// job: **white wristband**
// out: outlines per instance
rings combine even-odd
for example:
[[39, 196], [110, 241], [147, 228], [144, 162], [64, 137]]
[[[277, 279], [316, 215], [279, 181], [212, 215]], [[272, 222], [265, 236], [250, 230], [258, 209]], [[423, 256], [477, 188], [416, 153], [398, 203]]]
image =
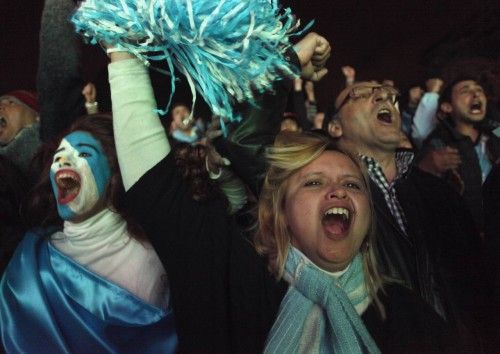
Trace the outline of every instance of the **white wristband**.
[[106, 53], [108, 54], [116, 52], [128, 52], [122, 48], [118, 47], [111, 47], [106, 49]]
[[89, 114], [93, 114], [98, 113], [98, 102], [96, 101], [92, 102], [85, 102], [85, 107], [88, 115]]

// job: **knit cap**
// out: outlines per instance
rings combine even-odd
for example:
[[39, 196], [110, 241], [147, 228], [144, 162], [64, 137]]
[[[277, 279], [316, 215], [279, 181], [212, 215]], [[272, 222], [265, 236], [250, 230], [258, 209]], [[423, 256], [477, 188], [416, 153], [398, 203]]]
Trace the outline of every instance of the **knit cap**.
[[16, 98], [18, 100], [38, 113], [40, 109], [39, 107], [38, 96], [36, 92], [24, 90], [15, 90], [5, 94], [0, 97], [1, 98], [8, 96]]

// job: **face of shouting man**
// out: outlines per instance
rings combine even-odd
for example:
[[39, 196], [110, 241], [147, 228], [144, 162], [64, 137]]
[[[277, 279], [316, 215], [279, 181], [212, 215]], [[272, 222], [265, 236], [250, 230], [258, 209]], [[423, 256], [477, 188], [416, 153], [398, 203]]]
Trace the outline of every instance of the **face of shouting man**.
[[1, 97], [0, 98], [0, 145], [7, 145], [13, 140], [22, 129], [35, 123], [38, 118], [38, 114], [31, 108], [12, 95], [6, 95]]
[[346, 149], [355, 153], [370, 155], [374, 151], [395, 151], [401, 141], [401, 119], [397, 104], [398, 91], [390, 86], [381, 85], [373, 82], [361, 82], [347, 88], [340, 93], [335, 103], [336, 113], [333, 119], [328, 126], [328, 131], [331, 136], [339, 139], [339, 143]]
[[451, 92], [450, 102], [444, 102], [440, 105], [442, 111], [449, 114], [455, 123], [460, 124], [473, 124], [483, 120], [486, 114], [487, 100], [482, 86], [473, 80], [462, 80], [453, 85]]

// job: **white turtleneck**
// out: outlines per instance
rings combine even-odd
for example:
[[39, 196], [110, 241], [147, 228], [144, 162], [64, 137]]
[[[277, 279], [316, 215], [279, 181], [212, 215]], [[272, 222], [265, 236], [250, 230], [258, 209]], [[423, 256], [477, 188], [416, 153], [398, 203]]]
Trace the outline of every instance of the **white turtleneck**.
[[108, 209], [104, 210], [84, 221], [79, 223], [65, 221], [63, 232], [57, 232], [51, 236], [51, 244], [61, 252], [88, 269], [125, 289], [146, 302], [157, 307], [164, 309], [168, 308], [169, 291], [166, 273], [155, 251], [149, 242], [136, 240], [128, 234], [126, 221], [118, 214]]

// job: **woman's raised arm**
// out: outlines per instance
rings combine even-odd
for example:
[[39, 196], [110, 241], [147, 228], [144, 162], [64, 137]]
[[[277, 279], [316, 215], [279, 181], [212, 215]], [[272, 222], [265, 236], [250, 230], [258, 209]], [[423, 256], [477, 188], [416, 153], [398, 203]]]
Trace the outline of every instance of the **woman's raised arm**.
[[112, 102], [114, 132], [119, 163], [125, 190], [129, 190], [146, 172], [170, 153], [170, 146], [164, 129], [155, 110], [157, 106], [149, 76], [147, 67], [130, 53], [124, 52], [110, 52], [111, 63], [108, 68]]

